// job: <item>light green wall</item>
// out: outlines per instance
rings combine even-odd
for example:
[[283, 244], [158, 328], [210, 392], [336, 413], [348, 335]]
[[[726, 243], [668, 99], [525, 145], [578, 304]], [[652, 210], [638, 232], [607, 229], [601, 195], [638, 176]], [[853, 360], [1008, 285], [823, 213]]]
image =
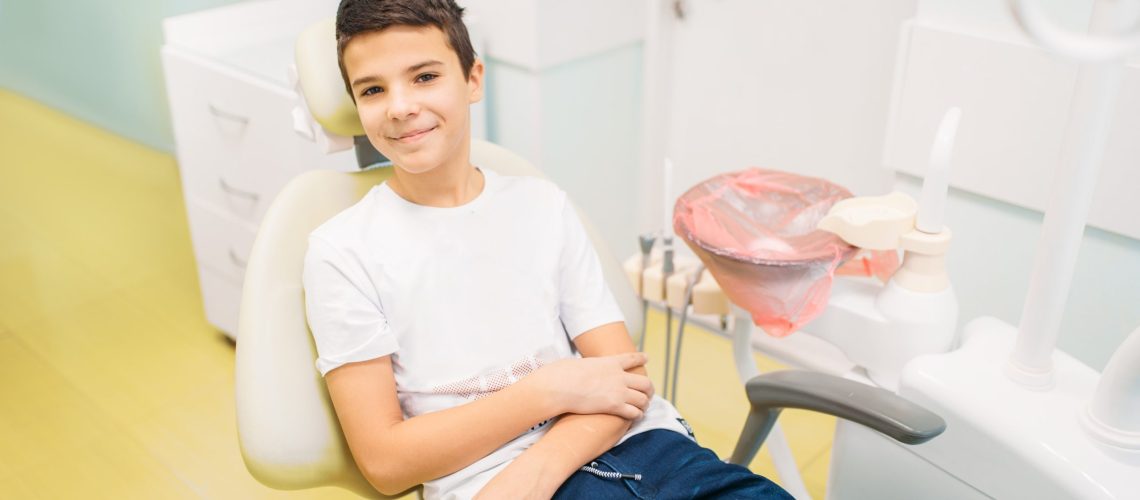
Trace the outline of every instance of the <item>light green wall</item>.
[[161, 150], [174, 151], [159, 54], [162, 41], [161, 20], [170, 16], [238, 2], [234, 0], [121, 0], [115, 1], [77, 0], [0, 0], [0, 86], [16, 92], [123, 136]]
[[638, 41], [537, 71], [517, 66], [489, 57], [487, 61], [487, 138], [527, 157], [567, 193], [586, 214], [614, 254], [622, 258], [635, 250], [635, 210], [637, 206], [641, 135], [642, 44]]
[[553, 179], [587, 211], [598, 230], [607, 241], [610, 249], [622, 258], [635, 250], [636, 236], [630, 228], [636, 227], [637, 190], [642, 129], [641, 123], [642, 97], [642, 44], [635, 43], [554, 68], [542, 74], [542, 131], [547, 138], [542, 153], [542, 163]]

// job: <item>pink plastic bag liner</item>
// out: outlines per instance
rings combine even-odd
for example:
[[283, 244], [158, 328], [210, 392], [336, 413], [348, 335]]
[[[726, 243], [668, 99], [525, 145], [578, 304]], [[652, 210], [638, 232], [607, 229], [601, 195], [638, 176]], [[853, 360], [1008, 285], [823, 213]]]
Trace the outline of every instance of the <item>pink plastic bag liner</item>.
[[848, 190], [825, 180], [772, 170], [752, 168], [744, 171], [719, 175], [694, 186], [677, 200], [674, 210], [674, 230], [698, 256], [715, 278], [730, 300], [751, 313], [754, 323], [769, 334], [778, 337], [786, 336], [818, 316], [828, 303], [833, 277], [842, 266], [841, 274], [874, 275], [885, 281], [897, 267], [897, 252], [875, 252], [855, 260], [860, 251], [831, 233], [815, 229], [818, 223], [835, 203], [852, 195]]

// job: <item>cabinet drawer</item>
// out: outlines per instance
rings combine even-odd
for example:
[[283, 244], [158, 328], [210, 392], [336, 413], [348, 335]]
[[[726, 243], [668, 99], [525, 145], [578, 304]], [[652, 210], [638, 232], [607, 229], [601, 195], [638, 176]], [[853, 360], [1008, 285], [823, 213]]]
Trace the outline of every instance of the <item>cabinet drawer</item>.
[[300, 153], [301, 140], [293, 130], [291, 113], [295, 94], [291, 91], [175, 48], [165, 47], [162, 53], [183, 187], [186, 198], [197, 198], [234, 216], [253, 223], [259, 222], [272, 198], [293, 176], [302, 171], [302, 164], [308, 161]]
[[244, 277], [245, 268], [257, 229], [244, 220], [234, 217], [215, 207], [193, 198], [187, 198], [187, 212], [194, 251], [199, 266], [209, 267], [228, 279], [240, 285]]
[[241, 284], [232, 282], [213, 269], [199, 265], [198, 269], [199, 281], [203, 298], [203, 305], [207, 321], [231, 338], [236, 340], [242, 291]]

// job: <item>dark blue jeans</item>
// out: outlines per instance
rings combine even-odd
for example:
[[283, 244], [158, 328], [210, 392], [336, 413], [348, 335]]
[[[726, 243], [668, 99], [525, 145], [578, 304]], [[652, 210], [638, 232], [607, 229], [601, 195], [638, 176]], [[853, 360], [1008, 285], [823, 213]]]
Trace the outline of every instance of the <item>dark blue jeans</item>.
[[[791, 496], [776, 484], [744, 467], [723, 462], [712, 451], [702, 447], [685, 435], [670, 430], [658, 429], [645, 432], [634, 436], [594, 460], [592, 466], [597, 472], [580, 470], [567, 479], [554, 495], [554, 499], [689, 499], [704, 498], [727, 499], [771, 499], [792, 500]], [[612, 478], [613, 472], [626, 476], [621, 478]], [[631, 478], [638, 473], [639, 479]]]

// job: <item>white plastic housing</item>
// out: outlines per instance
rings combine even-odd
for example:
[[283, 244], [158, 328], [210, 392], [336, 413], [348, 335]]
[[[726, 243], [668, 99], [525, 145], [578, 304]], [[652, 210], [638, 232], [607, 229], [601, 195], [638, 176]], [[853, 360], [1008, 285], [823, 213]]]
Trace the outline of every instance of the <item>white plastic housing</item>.
[[1085, 421], [1087, 430], [1106, 444], [1126, 449], [1140, 451], [1140, 328], [1137, 328], [1116, 351], [1105, 368], [1089, 406]]
[[[908, 364], [901, 380], [899, 394], [945, 418], [948, 430], [940, 437], [910, 450], [930, 464], [992, 498], [1139, 499], [1140, 453], [1104, 445], [1082, 431], [1078, 417], [1084, 410], [1098, 382], [1098, 373], [1060, 350], [1052, 352], [1057, 384], [1049, 391], [1031, 390], [1005, 377], [1005, 365], [1017, 334], [1015, 327], [992, 317], [980, 317], [963, 328], [962, 347], [950, 353], [916, 358]], [[909, 498], [925, 498], [925, 484], [912, 484]], [[879, 463], [873, 455], [864, 460]]]
[[952, 286], [937, 292], [918, 292], [906, 289], [893, 281], [884, 286], [864, 280], [843, 279], [834, 281], [829, 307], [820, 316], [804, 327], [804, 331], [835, 344], [854, 363], [865, 368], [873, 382], [892, 391], [897, 390], [900, 375], [908, 362], [920, 355], [947, 352], [954, 346], [958, 312], [958, 304]]

